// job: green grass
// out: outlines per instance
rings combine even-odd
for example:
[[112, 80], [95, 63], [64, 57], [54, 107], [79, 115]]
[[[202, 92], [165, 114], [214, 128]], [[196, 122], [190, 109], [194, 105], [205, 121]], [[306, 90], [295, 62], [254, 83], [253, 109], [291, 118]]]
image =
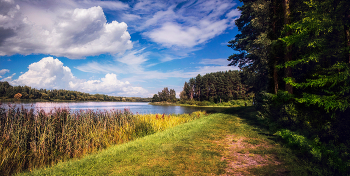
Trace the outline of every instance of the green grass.
[[[271, 134], [259, 120], [255, 118], [255, 112], [253, 107], [242, 107], [240, 108], [232, 108], [224, 113], [215, 113], [175, 127], [122, 144], [113, 146], [80, 159], [73, 159], [66, 162], [59, 163], [55, 166], [20, 174], [18, 175], [216, 175], [225, 174], [232, 175], [240, 173], [244, 175], [307, 175], [317, 171], [322, 174], [324, 172], [316, 166], [306, 160], [301, 159], [294, 155], [291, 150], [282, 146], [279, 141], [277, 136]], [[255, 166], [253, 161], [259, 162]], [[240, 165], [236, 164], [239, 160]]]
[[17, 109], [13, 107], [8, 110], [0, 107], [0, 175], [8, 175], [51, 165], [74, 158], [80, 158], [86, 155], [116, 144], [120, 144], [129, 141], [170, 128], [177, 125], [199, 118], [204, 115], [204, 112], [197, 111], [190, 114], [172, 115], [158, 114], [134, 115], [127, 110], [123, 111], [77, 111], [73, 112], [66, 109], [57, 109], [47, 114], [42, 110], [35, 113], [33, 110]]

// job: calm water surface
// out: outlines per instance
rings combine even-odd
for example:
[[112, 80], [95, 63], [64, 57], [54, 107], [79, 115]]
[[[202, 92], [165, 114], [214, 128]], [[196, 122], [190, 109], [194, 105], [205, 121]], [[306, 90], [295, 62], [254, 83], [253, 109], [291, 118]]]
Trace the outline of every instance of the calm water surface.
[[164, 106], [150, 105], [146, 102], [32, 102], [28, 103], [2, 103], [1, 106], [7, 109], [11, 106], [15, 106], [19, 108], [24, 107], [25, 109], [29, 109], [34, 108], [36, 111], [41, 109], [48, 112], [56, 108], [67, 108], [73, 111], [88, 110], [101, 111], [120, 110], [129, 109], [132, 113], [137, 114], [135, 113], [144, 114], [151, 114], [149, 113], [156, 114], [156, 113], [163, 114], [178, 114], [189, 113], [200, 110], [204, 110], [211, 111], [219, 109], [217, 108], [191, 107], [173, 106]]

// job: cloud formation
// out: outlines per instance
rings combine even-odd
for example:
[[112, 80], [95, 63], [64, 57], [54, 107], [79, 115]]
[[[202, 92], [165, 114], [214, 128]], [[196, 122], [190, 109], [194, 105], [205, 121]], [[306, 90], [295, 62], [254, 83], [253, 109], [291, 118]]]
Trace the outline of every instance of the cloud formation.
[[52, 57], [46, 57], [37, 62], [32, 63], [28, 67], [28, 71], [19, 76], [19, 78], [13, 81], [14, 84], [19, 85], [25, 85], [35, 87], [35, 88], [60, 89], [65, 88], [63, 89], [69, 88], [69, 82], [75, 82], [78, 80], [73, 75], [70, 70], [67, 66], [63, 66], [63, 63], [57, 59], [55, 59]]
[[14, 80], [13, 81], [9, 80], [12, 84], [17, 85], [25, 85], [37, 88], [54, 89], [62, 89], [75, 90], [90, 93], [100, 93], [112, 95], [131, 96], [148, 96], [148, 91], [141, 87], [135, 87], [131, 85], [127, 80], [123, 82], [117, 79], [117, 75], [113, 73], [107, 73], [103, 78], [95, 80], [84, 80], [76, 78], [72, 73], [70, 68], [66, 66], [59, 60], [52, 57], [46, 57], [35, 63], [30, 64], [28, 68], [29, 70], [21, 75], [18, 79]]
[[219, 59], [202, 59], [199, 63], [199, 64], [208, 65], [217, 65], [226, 66], [230, 63], [227, 59], [221, 58]]
[[10, 71], [7, 69], [1, 69], [0, 72], [0, 78], [2, 78], [2, 75], [6, 74], [6, 73]]
[[[234, 70], [239, 70], [239, 67], [227, 66], [230, 63], [225, 59], [203, 59], [198, 63], [205, 66], [199, 66], [194, 68], [190, 68], [191, 71], [185, 71], [186, 67], [178, 70], [171, 70], [163, 72], [156, 70], [147, 70], [148, 65], [146, 63], [148, 60], [147, 54], [143, 53], [144, 48], [140, 50], [137, 50], [126, 53], [123, 56], [116, 58], [114, 63], [104, 63], [92, 62], [75, 67], [77, 69], [84, 72], [97, 73], [103, 73], [128, 74], [128, 81], [134, 81], [143, 82], [149, 80], [162, 80], [170, 78], [191, 78], [196, 76], [199, 74], [204, 75], [208, 73], [221, 71]], [[166, 62], [166, 59], [172, 60], [172, 58], [166, 58], [164, 59]]]
[[160, 28], [155, 29], [149, 32], [143, 33], [148, 36], [152, 41], [159, 43], [168, 48], [175, 46], [180, 47], [193, 47], [199, 44], [205, 43], [207, 41], [222, 33], [227, 27], [226, 20], [222, 20], [214, 22], [203, 20], [196, 26], [182, 26], [178, 24], [174, 23], [167, 23], [163, 24]]
[[[0, 28], [1, 35], [0, 36], [0, 56], [18, 54], [28, 55], [34, 53], [38, 53], [49, 54], [57, 56], [62, 56], [74, 59], [82, 58], [86, 56], [90, 56], [99, 55], [105, 53], [115, 54], [124, 52], [133, 47], [130, 35], [127, 30], [127, 24], [123, 22], [112, 21], [108, 24], [101, 6], [96, 6], [85, 9], [81, 8], [69, 9], [62, 9], [50, 11], [49, 10], [43, 11], [43, 9], [33, 7], [23, 3], [23, 8], [13, 1], [1, 1]], [[86, 1], [86, 3], [91, 5], [95, 1]], [[32, 13], [35, 9], [36, 13]], [[8, 10], [2, 10], [6, 8]]]
[[207, 42], [211, 39], [223, 33], [227, 28], [231, 28], [234, 24], [233, 22], [236, 17], [240, 15], [240, 12], [236, 9], [232, 8], [237, 4], [228, 0], [193, 0], [181, 2], [175, 1], [168, 2], [163, 1], [145, 0], [146, 1], [141, 1], [134, 5], [133, 9], [135, 14], [142, 16], [138, 21], [134, 18], [135, 22], [131, 25], [138, 31], [142, 32], [142, 35], [167, 48], [190, 48]]

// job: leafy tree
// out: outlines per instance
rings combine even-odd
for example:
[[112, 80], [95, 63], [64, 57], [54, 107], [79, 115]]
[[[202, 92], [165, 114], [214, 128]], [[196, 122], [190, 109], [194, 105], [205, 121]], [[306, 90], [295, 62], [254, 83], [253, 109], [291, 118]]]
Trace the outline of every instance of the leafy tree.
[[176, 101], [176, 93], [174, 89], [170, 89], [169, 96], [169, 100], [173, 102]]
[[152, 99], [152, 102], [167, 101], [172, 101], [172, 102], [176, 101], [176, 93], [174, 89], [170, 89], [170, 92], [168, 88], [169, 87], [165, 87], [161, 92], [158, 92], [158, 94], [155, 94]]
[[15, 100], [16, 99], [20, 99], [22, 96], [22, 94], [20, 93], [18, 93], [14, 95]]
[[201, 89], [203, 88], [202, 79], [201, 75], [199, 73], [195, 79], [195, 86], [196, 84], [195, 88], [195, 92], [197, 100], [200, 101], [201, 99]]
[[184, 90], [180, 92], [180, 99], [183, 100], [188, 100], [188, 97], [185, 90]]
[[[186, 100], [190, 99], [190, 87], [188, 83], [186, 82], [184, 83], [183, 92], [180, 93], [180, 99]], [[181, 95], [182, 93], [182, 97]]]
[[195, 95], [195, 88], [196, 82], [194, 78], [190, 78], [189, 83], [189, 91], [190, 95], [189, 96], [191, 101], [194, 97]]
[[[241, 17], [235, 21], [235, 23], [241, 33], [236, 35], [234, 40], [229, 41], [228, 47], [229, 47], [238, 52], [231, 55], [228, 60], [232, 62], [228, 65], [234, 65], [240, 67], [245, 73], [250, 75], [251, 82], [256, 92], [269, 90], [268, 86], [272, 78], [269, 72], [274, 65], [276, 65], [276, 58], [278, 58], [271, 55], [272, 42], [269, 35], [278, 33], [278, 28], [281, 24], [277, 19], [272, 22], [269, 14], [271, 1], [255, 0], [243, 0], [243, 5], [237, 9], [241, 10]], [[272, 32], [268, 25], [274, 25], [274, 31]], [[279, 12], [277, 7], [272, 11]], [[277, 82], [277, 79], [278, 74], [275, 74]], [[268, 58], [273, 58], [272, 60]]]

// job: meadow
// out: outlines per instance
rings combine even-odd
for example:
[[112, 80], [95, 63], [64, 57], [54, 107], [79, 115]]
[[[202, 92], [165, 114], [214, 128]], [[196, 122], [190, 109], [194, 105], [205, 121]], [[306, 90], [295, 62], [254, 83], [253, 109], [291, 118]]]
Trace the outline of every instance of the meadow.
[[[254, 106], [226, 108], [222, 111], [209, 114], [199, 111], [189, 114], [174, 115], [156, 114], [139, 115], [130, 113], [127, 109], [123, 111], [77, 111], [73, 112], [68, 109], [55, 109], [50, 112], [27, 110], [13, 107], [8, 111], [0, 108], [1, 137], [0, 158], [0, 174], [5, 175], [146, 175], [240, 175], [347, 175], [350, 167], [349, 162], [344, 153], [336, 154], [337, 150], [311, 140], [292, 131], [272, 128], [266, 119], [260, 118]], [[329, 164], [330, 160], [334, 164]]]
[[72, 159], [66, 162], [61, 162], [56, 165], [18, 174], [19, 175], [338, 175], [324, 167], [313, 162], [307, 156], [285, 146], [278, 135], [268, 129], [268, 125], [263, 120], [256, 117], [257, 114], [253, 107], [240, 107], [236, 108], [231, 108], [222, 113], [213, 113], [180, 125], [118, 145], [115, 145], [78, 159]]
[[31, 171], [36, 168], [48, 166], [74, 158], [80, 158], [83, 156], [111, 146], [115, 144], [119, 144], [160, 131], [202, 117], [205, 112], [196, 112], [189, 114], [174, 115], [156, 114], [151, 114], [145, 115], [133, 114], [126, 109], [123, 111], [118, 110], [106, 111], [74, 111], [64, 108], [53, 109], [49, 114], [42, 110], [36, 110], [12, 107], [7, 110], [0, 108], [0, 172], [4, 175], [9, 175], [25, 171]]

